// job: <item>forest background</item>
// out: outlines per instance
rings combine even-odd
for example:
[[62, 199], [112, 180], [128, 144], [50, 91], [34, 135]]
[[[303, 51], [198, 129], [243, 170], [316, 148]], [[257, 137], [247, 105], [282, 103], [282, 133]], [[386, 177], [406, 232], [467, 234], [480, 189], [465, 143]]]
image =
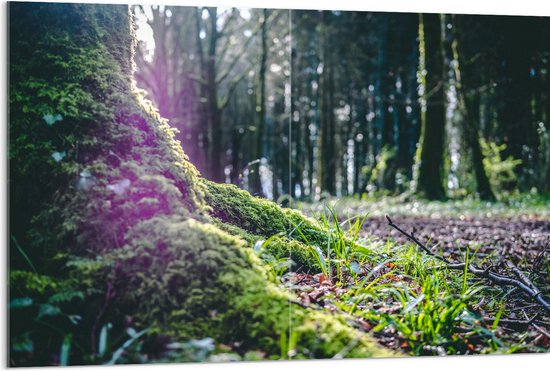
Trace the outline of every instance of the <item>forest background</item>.
[[476, 194], [484, 200], [506, 199], [517, 193], [546, 194], [550, 183], [550, 147], [547, 129], [549, 78], [549, 22], [542, 18], [390, 13], [174, 7], [139, 7], [134, 8], [138, 21], [137, 81], [159, 108], [159, 112], [181, 131], [178, 138], [202, 174], [211, 180], [235, 184], [253, 193], [279, 202], [289, 196], [292, 200], [315, 201], [329, 197], [391, 195], [415, 192], [434, 200]]

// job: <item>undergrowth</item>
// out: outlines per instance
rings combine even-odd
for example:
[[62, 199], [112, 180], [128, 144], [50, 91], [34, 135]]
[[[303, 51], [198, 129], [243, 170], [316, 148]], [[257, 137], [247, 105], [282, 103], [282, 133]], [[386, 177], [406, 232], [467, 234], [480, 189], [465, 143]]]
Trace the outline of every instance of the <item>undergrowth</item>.
[[[524, 301], [518, 293], [511, 297], [509, 287], [495, 287], [465, 271], [451, 271], [440, 261], [419, 251], [412, 243], [398, 245], [389, 238], [385, 243], [360, 236], [361, 226], [369, 219], [365, 216], [339, 218], [333, 209], [325, 205], [320, 213], [314, 214], [321, 224], [330, 231], [324, 251], [314, 244], [308, 244], [319, 269], [312, 269], [308, 272], [286, 272], [287, 286], [308, 304], [322, 307], [326, 310], [341, 312], [351, 315], [364, 329], [373, 333], [383, 345], [415, 355], [430, 355], [535, 352], [548, 351], [544, 347], [528, 344], [527, 339], [534, 335], [526, 329], [515, 331], [499, 326], [500, 318], [510, 313], [515, 318], [518, 300], [529, 308], [537, 307]], [[482, 266], [490, 264], [490, 256], [479, 260], [476, 256], [477, 248], [464, 247], [462, 251], [462, 261]], [[547, 280], [543, 279], [538, 282], [542, 291], [548, 293], [550, 288]], [[298, 227], [295, 233], [301, 233]]]

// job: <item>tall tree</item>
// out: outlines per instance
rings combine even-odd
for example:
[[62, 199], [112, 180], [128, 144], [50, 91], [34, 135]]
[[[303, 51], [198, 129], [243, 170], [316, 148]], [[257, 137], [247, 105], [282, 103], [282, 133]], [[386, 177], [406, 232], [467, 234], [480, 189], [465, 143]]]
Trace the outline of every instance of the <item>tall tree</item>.
[[260, 36], [261, 50], [259, 60], [259, 70], [257, 76], [257, 89], [255, 111], [255, 129], [256, 137], [253, 146], [253, 161], [257, 161], [257, 165], [252, 169], [249, 178], [251, 192], [254, 194], [263, 195], [260, 170], [261, 164], [261, 160], [263, 156], [264, 143], [265, 111], [266, 79], [266, 66], [268, 53], [267, 38], [267, 20], [269, 11], [264, 9], [260, 20], [261, 26]]
[[[160, 106], [160, 113], [171, 120], [183, 133], [180, 139], [192, 149], [197, 147], [203, 152], [202, 156], [193, 155], [192, 158], [205, 158], [199, 165], [208, 178], [219, 181], [226, 180], [224, 168], [231, 164], [235, 165], [234, 156], [238, 157], [239, 153], [234, 154], [230, 162], [226, 157], [233, 143], [237, 144], [242, 138], [243, 123], [236, 128], [229, 128], [232, 120], [223, 116], [222, 112], [227, 109], [236, 91], [241, 87], [241, 95], [247, 96], [247, 86], [240, 84], [251, 75], [258, 48], [254, 46], [256, 35], [260, 31], [261, 23], [256, 21], [255, 12], [245, 18], [236, 8], [223, 10], [213, 7], [202, 8], [176, 7], [140, 7], [143, 14], [152, 13], [147, 21], [151, 27], [155, 43], [152, 61], [147, 60], [144, 56], [138, 55], [138, 80]], [[191, 117], [183, 111], [191, 103], [193, 107], [193, 116]], [[240, 169], [232, 168], [231, 179], [236, 180]], [[176, 87], [180, 91], [172, 92]], [[246, 125], [246, 132], [250, 125]]]
[[500, 35], [497, 52], [499, 57], [497, 91], [499, 101], [498, 112], [498, 123], [504, 133], [504, 137], [507, 148], [503, 155], [510, 155], [517, 159], [523, 160], [519, 170], [523, 172], [533, 156], [537, 145], [536, 125], [532, 116], [531, 103], [531, 78], [533, 49], [540, 31], [533, 25], [537, 24], [529, 17], [519, 17], [503, 16], [496, 19], [496, 28]]
[[332, 195], [335, 195], [336, 187], [336, 170], [337, 158], [335, 158], [335, 126], [333, 108], [333, 100], [334, 74], [333, 57], [331, 53], [332, 43], [332, 39], [330, 29], [331, 15], [331, 11], [321, 11], [319, 14], [319, 50], [320, 60], [318, 68], [318, 73], [320, 74], [319, 91], [319, 153], [318, 174], [321, 192], [325, 191]]
[[207, 175], [212, 181], [222, 182], [224, 178], [222, 158], [222, 132], [221, 109], [218, 99], [216, 54], [218, 45], [219, 34], [218, 29], [218, 14], [216, 6], [206, 8], [209, 23], [202, 28], [199, 23], [202, 17], [197, 14], [197, 44], [202, 43], [201, 33], [208, 31], [208, 37], [206, 47], [202, 46], [200, 48], [204, 54], [200, 56], [202, 73], [206, 101], [207, 129], [207, 142], [206, 142], [208, 166]]
[[200, 170], [204, 171], [205, 160], [203, 151], [204, 143], [205, 125], [203, 119], [204, 113], [199, 110], [200, 106], [196, 104], [203, 95], [202, 91], [197, 91], [193, 77], [199, 74], [193, 60], [195, 40], [191, 37], [194, 33], [194, 21], [195, 13], [193, 8], [187, 7], [135, 6], [133, 10], [136, 18], [140, 20], [139, 28], [149, 26], [154, 44], [154, 48], [143, 41], [139, 42], [136, 49], [136, 79], [138, 86], [142, 88], [148, 92], [148, 97], [155, 102], [161, 115], [170, 120], [170, 124], [178, 130], [177, 137], [187, 149], [187, 154]]
[[437, 14], [419, 14], [419, 21], [420, 76], [422, 89], [422, 108], [420, 141], [416, 156], [416, 165], [418, 169], [416, 180], [415, 191], [427, 198], [435, 200], [445, 198], [445, 193], [443, 182], [444, 138], [446, 114], [445, 109], [446, 96], [445, 91], [445, 72], [443, 40], [444, 31], [441, 16]]
[[[235, 25], [235, 20], [239, 15], [238, 9], [232, 9], [230, 15], [224, 15], [225, 21], [221, 22], [222, 17], [217, 8], [207, 8], [207, 24], [198, 27], [201, 31], [207, 33], [205, 39], [208, 43], [207, 50], [202, 58], [205, 62], [202, 76], [204, 77], [202, 81], [206, 92], [206, 103], [208, 119], [208, 140], [207, 151], [210, 164], [209, 178], [218, 181], [225, 181], [224, 168], [226, 163], [222, 138], [225, 136], [224, 125], [222, 118], [222, 112], [228, 105], [239, 83], [249, 75], [256, 58], [256, 53], [250, 53], [249, 48], [264, 25], [270, 24], [280, 15], [280, 11], [275, 11], [270, 14], [269, 18], [262, 22], [256, 22], [238, 48], [231, 50], [235, 44], [229, 42], [232, 29]], [[223, 50], [217, 52], [219, 40], [223, 37], [226, 39]], [[196, 43], [202, 43], [200, 32]], [[241, 68], [237, 68], [238, 64], [246, 66]], [[222, 84], [225, 85], [225, 89], [221, 89]]]
[[495, 196], [492, 190], [483, 162], [483, 156], [479, 140], [480, 95], [475, 85], [475, 60], [474, 56], [467, 54], [461, 46], [466, 42], [462, 31], [463, 25], [460, 21], [463, 19], [453, 15], [453, 50], [454, 68], [459, 106], [462, 113], [462, 127], [466, 142], [471, 153], [476, 183], [476, 190], [482, 200], [495, 201]]

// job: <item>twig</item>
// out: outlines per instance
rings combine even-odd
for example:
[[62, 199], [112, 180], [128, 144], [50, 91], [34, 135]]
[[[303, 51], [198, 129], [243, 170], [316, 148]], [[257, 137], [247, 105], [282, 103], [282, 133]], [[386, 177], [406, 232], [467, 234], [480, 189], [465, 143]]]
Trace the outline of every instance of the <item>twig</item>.
[[322, 307], [310, 305], [305, 304], [299, 301], [298, 301], [291, 299], [287, 299], [288, 303], [297, 305], [303, 308], [308, 309], [318, 310], [322, 310]]
[[[539, 317], [540, 313], [535, 314], [532, 318], [529, 319], [525, 313], [524, 311], [524, 314], [526, 318], [525, 320], [515, 319], [504, 318], [500, 318], [498, 322], [498, 325], [502, 325], [515, 326], [522, 327], [531, 325], [535, 325], [535, 322], [538, 322], [537, 319]], [[493, 323], [497, 320], [496, 319], [495, 317], [483, 317], [484, 322], [489, 322]]]
[[531, 305], [527, 305], [523, 307], [515, 308], [511, 308], [508, 310], [512, 311], [523, 310], [535, 307], [539, 304], [529, 304]]
[[[488, 279], [494, 283], [501, 285], [507, 285], [516, 287], [522, 290], [526, 294], [539, 303], [546, 311], [550, 313], [550, 304], [543, 298], [541, 293], [536, 286], [523, 275], [527, 279], [528, 283], [512, 278], [500, 274], [491, 269], [492, 267], [485, 269], [480, 269], [468, 263], [467, 271], [475, 276]], [[467, 264], [464, 263], [452, 263], [443, 257], [434, 254], [429, 250], [413, 236], [404, 231], [394, 224], [390, 218], [386, 215], [389, 225], [413, 241], [424, 251], [428, 254], [446, 263], [448, 269], [457, 270], [463, 270]]]
[[517, 268], [514, 263], [509, 260], [506, 260], [505, 263], [512, 271], [516, 276], [516, 277], [524, 283], [529, 287], [535, 291], [539, 291], [536, 287], [524, 273]]
[[445, 258], [438, 255], [436, 255], [430, 251], [427, 247], [420, 242], [411, 234], [409, 234], [401, 229], [396, 225], [393, 223], [389, 216], [386, 215], [386, 219], [388, 220], [390, 226], [392, 227], [407, 237], [414, 242], [424, 251], [429, 255], [434, 257], [448, 264], [451, 264], [451, 262]]
[[[532, 319], [530, 320], [514, 319], [510, 319], [500, 318], [498, 322], [499, 325], [506, 325], [514, 327], [524, 327], [528, 326], [532, 323]], [[493, 323], [497, 320], [496, 319], [495, 317], [483, 317], [483, 320], [488, 323]]]
[[546, 243], [544, 248], [537, 256], [534, 260], [532, 270], [535, 271], [536, 271], [540, 262], [540, 261], [546, 252], [550, 247], [550, 236], [548, 236], [546, 240]]
[[533, 324], [533, 327], [538, 330], [541, 334], [545, 335], [549, 340], [550, 338], [550, 334], [547, 332], [542, 328], [535, 324]]

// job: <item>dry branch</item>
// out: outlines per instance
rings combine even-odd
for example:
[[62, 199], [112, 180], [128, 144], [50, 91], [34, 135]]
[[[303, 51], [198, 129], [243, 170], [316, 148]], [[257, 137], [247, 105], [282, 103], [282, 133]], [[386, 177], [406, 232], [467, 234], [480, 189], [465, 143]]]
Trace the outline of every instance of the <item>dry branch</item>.
[[[468, 272], [480, 278], [485, 278], [498, 285], [505, 285], [517, 287], [530, 297], [532, 299], [536, 301], [550, 314], [550, 304], [543, 298], [539, 289], [516, 267], [513, 271], [520, 279], [516, 279], [502, 275], [497, 272], [491, 267], [485, 269], [481, 269], [470, 264], [468, 264], [467, 269]], [[457, 270], [462, 270], [466, 267], [466, 263], [453, 263], [443, 257], [434, 254], [411, 234], [404, 231], [392, 222], [389, 216], [385, 215], [390, 227], [392, 227], [411, 240], [425, 252], [430, 255], [446, 263], [448, 269]]]
[[[522, 320], [520, 319], [502, 318], [498, 319], [498, 325], [502, 325], [510, 327], [526, 327], [535, 323], [537, 318], [539, 314], [538, 314], [529, 319]], [[482, 317], [485, 322], [493, 324], [497, 319], [498, 318], [492, 317]]]

